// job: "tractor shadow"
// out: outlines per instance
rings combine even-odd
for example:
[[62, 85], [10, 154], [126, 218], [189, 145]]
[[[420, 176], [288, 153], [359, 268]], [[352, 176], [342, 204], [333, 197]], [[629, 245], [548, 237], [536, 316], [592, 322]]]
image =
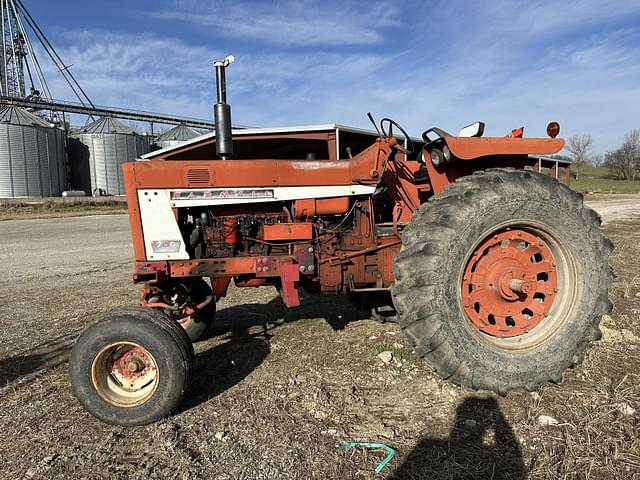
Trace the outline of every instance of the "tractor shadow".
[[526, 472], [521, 450], [513, 431], [500, 409], [496, 399], [473, 396], [465, 399], [457, 408], [453, 427], [448, 438], [443, 439], [424, 437], [389, 478], [395, 480], [431, 478], [452, 479], [469, 479], [520, 480], [526, 478]]
[[[0, 388], [5, 387], [19, 380], [22, 387], [37, 378], [35, 374], [49, 371], [59, 366], [68, 362], [70, 350], [77, 336], [78, 332], [74, 331], [54, 338], [33, 347], [18, 355], [0, 360]], [[22, 377], [31, 377], [30, 381]]]
[[242, 333], [238, 334], [234, 333], [227, 337], [224, 342], [198, 354], [195, 361], [193, 377], [190, 391], [183, 404], [179, 407], [179, 411], [186, 411], [219, 395], [242, 381], [260, 365], [270, 353], [270, 346], [267, 338]]
[[254, 327], [261, 327], [265, 331], [269, 331], [281, 325], [305, 319], [323, 319], [335, 330], [342, 330], [351, 322], [370, 318], [369, 311], [357, 309], [345, 296], [336, 296], [305, 293], [302, 298], [301, 305], [293, 308], [287, 308], [279, 295], [266, 303], [258, 303], [232, 306], [218, 311], [215, 320], [204, 338], [211, 338], [229, 332], [236, 333], [249, 331]]
[[328, 322], [334, 330], [341, 330], [350, 322], [370, 318], [367, 313], [357, 310], [346, 298], [305, 294], [301, 305], [291, 309], [287, 308], [279, 296], [264, 304], [250, 304], [234, 306], [219, 310], [211, 326], [201, 341], [221, 338], [223, 342], [197, 354], [191, 391], [180, 410], [184, 411], [194, 407], [222, 393], [240, 382], [260, 366], [270, 353], [271, 332], [282, 325], [305, 319], [321, 318]]

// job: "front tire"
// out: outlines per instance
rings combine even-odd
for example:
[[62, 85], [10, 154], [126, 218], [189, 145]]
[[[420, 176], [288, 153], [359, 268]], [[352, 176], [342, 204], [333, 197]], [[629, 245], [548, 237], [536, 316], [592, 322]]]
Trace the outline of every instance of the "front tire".
[[599, 231], [600, 217], [582, 204], [582, 196], [548, 176], [521, 170], [494, 169], [461, 178], [418, 210], [403, 235], [403, 247], [394, 260], [396, 279], [392, 292], [400, 324], [413, 348], [436, 372], [458, 384], [476, 389], [491, 390], [503, 395], [519, 386], [531, 390], [548, 381], [560, 382], [565, 369], [581, 362], [587, 344], [600, 338], [598, 326], [601, 317], [613, 308], [607, 293], [614, 276], [607, 262], [613, 244]]
[[71, 353], [69, 372], [74, 395], [88, 412], [106, 423], [127, 426], [148, 424], [167, 416], [181, 401], [189, 385], [194, 359], [193, 347], [185, 331], [173, 320], [163, 313], [148, 308], [132, 308], [107, 313], [84, 330], [75, 343]]

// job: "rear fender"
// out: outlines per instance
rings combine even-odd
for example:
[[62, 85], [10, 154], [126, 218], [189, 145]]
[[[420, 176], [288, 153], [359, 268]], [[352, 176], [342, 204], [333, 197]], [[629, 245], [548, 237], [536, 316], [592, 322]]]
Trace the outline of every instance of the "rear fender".
[[460, 160], [473, 160], [484, 156], [507, 155], [527, 155], [531, 154], [544, 155], [549, 155], [559, 152], [563, 148], [565, 143], [563, 139], [543, 138], [514, 138], [510, 137], [494, 138], [470, 137], [445, 137], [444, 140], [454, 157]]
[[[565, 143], [563, 139], [543, 138], [518, 138], [444, 137], [437, 141], [429, 144], [423, 148], [422, 156], [424, 160], [432, 190], [434, 194], [442, 193], [446, 185], [458, 178], [486, 168], [509, 167], [522, 169], [527, 163], [529, 155], [549, 155], [559, 152], [563, 148]], [[450, 160], [441, 165], [437, 166], [432, 162], [430, 153], [433, 148], [443, 149], [446, 144], [451, 153]]]

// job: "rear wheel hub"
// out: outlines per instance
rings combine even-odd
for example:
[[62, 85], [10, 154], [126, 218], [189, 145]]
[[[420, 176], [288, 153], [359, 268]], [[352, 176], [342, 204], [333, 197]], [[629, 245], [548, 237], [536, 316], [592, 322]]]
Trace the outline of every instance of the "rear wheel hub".
[[464, 271], [461, 288], [463, 308], [471, 324], [482, 333], [501, 338], [516, 337], [527, 333], [544, 321], [554, 301], [558, 283], [557, 267], [551, 250], [541, 238], [525, 230], [514, 228], [501, 231], [493, 234], [481, 242], [472, 253]]

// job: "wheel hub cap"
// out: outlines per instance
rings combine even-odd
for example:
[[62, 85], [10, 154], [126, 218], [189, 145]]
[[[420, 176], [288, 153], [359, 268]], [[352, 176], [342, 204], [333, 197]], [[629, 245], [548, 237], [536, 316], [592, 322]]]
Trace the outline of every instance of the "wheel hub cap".
[[111, 371], [111, 375], [120, 383], [121, 387], [127, 390], [134, 391], [139, 389], [148, 384], [155, 376], [155, 368], [152, 361], [146, 351], [139, 347], [134, 347], [112, 360]]
[[553, 255], [549, 248], [539, 237], [521, 229], [509, 229], [488, 237], [475, 249], [465, 268], [461, 287], [463, 308], [471, 324], [481, 332], [497, 337], [516, 337], [527, 333], [543, 321], [548, 314], [557, 292], [557, 269]]

